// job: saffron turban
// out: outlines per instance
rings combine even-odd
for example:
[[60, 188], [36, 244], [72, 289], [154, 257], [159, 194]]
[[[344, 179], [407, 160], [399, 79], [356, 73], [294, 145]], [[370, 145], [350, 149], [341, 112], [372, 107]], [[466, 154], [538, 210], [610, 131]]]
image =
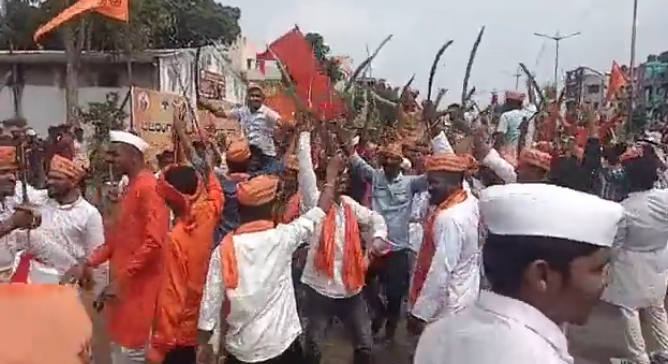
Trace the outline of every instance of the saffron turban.
[[226, 152], [226, 159], [231, 162], [238, 163], [242, 163], [250, 159], [251, 155], [250, 148], [248, 142], [244, 139], [237, 139], [230, 142], [227, 147]]
[[86, 174], [86, 167], [82, 160], [71, 160], [66, 158], [59, 155], [54, 155], [50, 162], [49, 175], [63, 177], [70, 179], [77, 182], [83, 178]]
[[402, 146], [400, 143], [393, 143], [385, 146], [380, 150], [380, 154], [385, 156], [388, 157], [393, 157], [401, 159], [403, 159]]
[[550, 171], [551, 161], [551, 155], [534, 148], [526, 148], [521, 151], [519, 158], [520, 165], [525, 164], [540, 168], [546, 171]]
[[260, 206], [271, 202], [276, 198], [278, 190], [279, 178], [275, 176], [267, 175], [262, 175], [244, 182], [240, 182], [237, 186], [237, 199], [240, 204], [246, 206]]
[[473, 156], [469, 154], [459, 155], [448, 153], [446, 154], [433, 155], [425, 158], [425, 170], [428, 172], [440, 171], [457, 172], [467, 172], [472, 173], [476, 171], [478, 166], [477, 162]]

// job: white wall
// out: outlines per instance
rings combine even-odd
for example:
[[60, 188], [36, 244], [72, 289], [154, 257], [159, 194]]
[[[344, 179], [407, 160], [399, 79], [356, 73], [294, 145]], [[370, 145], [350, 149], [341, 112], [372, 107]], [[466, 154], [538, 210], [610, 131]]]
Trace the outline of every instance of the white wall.
[[[65, 90], [55, 86], [40, 86], [26, 85], [24, 87], [22, 101], [22, 112], [28, 123], [39, 135], [46, 136], [48, 127], [65, 123], [66, 119], [65, 100]], [[90, 102], [105, 102], [108, 92], [117, 92], [119, 96], [119, 104], [123, 101], [128, 89], [127, 87], [120, 88], [84, 87], [79, 89], [79, 105], [84, 108]], [[14, 116], [14, 111], [13, 96], [10, 88], [6, 87], [0, 92], [0, 121]], [[128, 115], [130, 112], [130, 103], [128, 102], [124, 110]]]

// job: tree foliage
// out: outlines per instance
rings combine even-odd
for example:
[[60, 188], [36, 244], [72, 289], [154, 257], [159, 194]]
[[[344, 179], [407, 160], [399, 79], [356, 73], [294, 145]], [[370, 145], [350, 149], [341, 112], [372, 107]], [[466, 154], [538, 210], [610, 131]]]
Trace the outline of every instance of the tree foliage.
[[311, 44], [315, 57], [319, 63], [321, 69], [329, 78], [334, 83], [343, 80], [345, 76], [342, 71], [338, 60], [330, 55], [331, 48], [326, 44], [323, 37], [318, 33], [307, 33], [305, 36], [306, 40]]
[[[85, 31], [84, 50], [105, 51], [123, 51], [142, 50], [152, 48], [179, 48], [203, 45], [212, 40], [229, 44], [235, 40], [241, 32], [238, 24], [241, 9], [222, 5], [212, 0], [142, 0], [130, 2], [130, 22], [126, 24], [107, 19], [100, 15], [91, 13], [71, 21], [77, 28], [78, 32]], [[74, 0], [48, 0], [41, 2], [32, 2], [24, 0], [9, 0], [6, 15], [0, 19], [2, 26], [0, 36], [0, 45], [6, 50], [11, 42], [16, 50], [37, 49], [38, 45], [32, 40], [35, 30], [71, 4]], [[44, 37], [40, 42], [43, 48], [60, 50], [65, 49], [61, 38], [55, 32]]]

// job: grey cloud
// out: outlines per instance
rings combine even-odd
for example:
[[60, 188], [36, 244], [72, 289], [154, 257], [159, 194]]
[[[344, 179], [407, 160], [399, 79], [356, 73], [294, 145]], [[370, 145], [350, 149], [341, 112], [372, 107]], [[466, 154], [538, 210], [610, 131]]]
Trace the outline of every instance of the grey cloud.
[[[482, 91], [514, 89], [514, 78], [508, 74], [515, 72], [518, 62], [525, 62], [537, 75], [540, 82], [552, 80], [554, 52], [554, 43], [534, 36], [534, 32], [553, 34], [558, 30], [563, 34], [581, 31], [581, 36], [561, 42], [560, 72], [582, 65], [607, 71], [613, 60], [627, 64], [629, 58], [632, 0], [563, 0], [558, 2], [543, 0], [472, 0], [453, 2], [430, 0], [401, 1], [397, 0], [282, 0], [278, 1], [260, 0], [229, 0], [225, 3], [242, 8], [242, 29], [260, 48], [297, 24], [305, 32], [311, 31], [320, 32], [335, 53], [348, 55], [358, 62], [366, 56], [365, 45], [373, 49], [386, 35], [392, 33], [394, 37], [374, 64], [374, 74], [386, 78], [396, 85], [403, 84], [413, 73], [417, 73], [416, 86], [426, 88], [429, 67], [436, 51], [445, 40], [453, 39], [455, 44], [445, 53], [437, 74], [437, 85], [450, 88], [449, 101], [456, 101], [460, 92], [464, 70], [472, 44], [480, 27], [486, 25], [487, 29], [474, 66], [471, 83]], [[663, 15], [668, 11], [668, 2], [660, 0], [641, 0], [639, 9], [638, 56], [637, 61], [643, 61], [648, 54], [668, 50], [668, 44], [664, 41], [668, 28]], [[488, 95], [480, 95], [484, 101]]]

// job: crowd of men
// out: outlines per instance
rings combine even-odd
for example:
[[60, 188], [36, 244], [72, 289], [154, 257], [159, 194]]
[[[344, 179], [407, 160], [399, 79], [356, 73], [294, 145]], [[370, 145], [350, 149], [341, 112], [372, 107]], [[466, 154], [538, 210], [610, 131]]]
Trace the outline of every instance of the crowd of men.
[[[89, 321], [80, 319], [84, 310], [92, 318], [104, 315], [113, 364], [152, 363], [212, 363], [224, 357], [226, 363], [317, 364], [324, 362], [322, 353], [329, 327], [336, 318], [349, 330], [354, 364], [373, 363], [375, 346], [392, 345], [402, 322], [415, 342], [414, 364], [573, 363], [565, 331], [568, 324], [585, 325], [602, 300], [616, 307], [624, 316], [624, 356], [636, 364], [651, 363], [642, 335], [639, 315], [644, 314], [662, 353], [668, 353], [668, 321], [664, 304], [668, 279], [668, 192], [661, 184], [666, 166], [659, 146], [648, 138], [622, 148], [603, 136], [607, 121], [592, 113], [571, 128], [579, 133], [567, 147], [537, 137], [560, 115], [556, 108], [537, 119], [523, 107], [523, 95], [507, 93], [508, 108], [495, 128], [485, 121], [470, 137], [467, 149], [440, 123], [418, 114], [419, 122], [428, 125], [422, 138], [431, 143], [426, 149], [419, 141], [390, 138], [375, 150], [343, 128], [302, 115], [290, 123], [264, 105], [263, 88], [250, 84], [247, 105], [229, 112], [212, 110], [238, 120], [245, 136], [227, 140], [223, 148], [185, 133], [185, 105], [177, 105], [174, 120], [176, 147], [159, 155], [157, 172], [147, 167], [145, 156], [151, 145], [130, 131], [111, 131], [107, 159], [119, 181], [117, 214], [104, 220], [98, 209], [82, 197], [81, 182], [87, 172], [86, 157], [56, 151], [48, 160], [45, 190], [32, 187], [19, 174], [17, 133], [0, 137], [0, 247], [4, 285], [4, 336], [14, 336], [0, 352], [0, 363], [87, 363], [93, 333]], [[44, 323], [35, 322], [28, 309], [47, 310]], [[42, 329], [53, 334], [47, 346]]]

